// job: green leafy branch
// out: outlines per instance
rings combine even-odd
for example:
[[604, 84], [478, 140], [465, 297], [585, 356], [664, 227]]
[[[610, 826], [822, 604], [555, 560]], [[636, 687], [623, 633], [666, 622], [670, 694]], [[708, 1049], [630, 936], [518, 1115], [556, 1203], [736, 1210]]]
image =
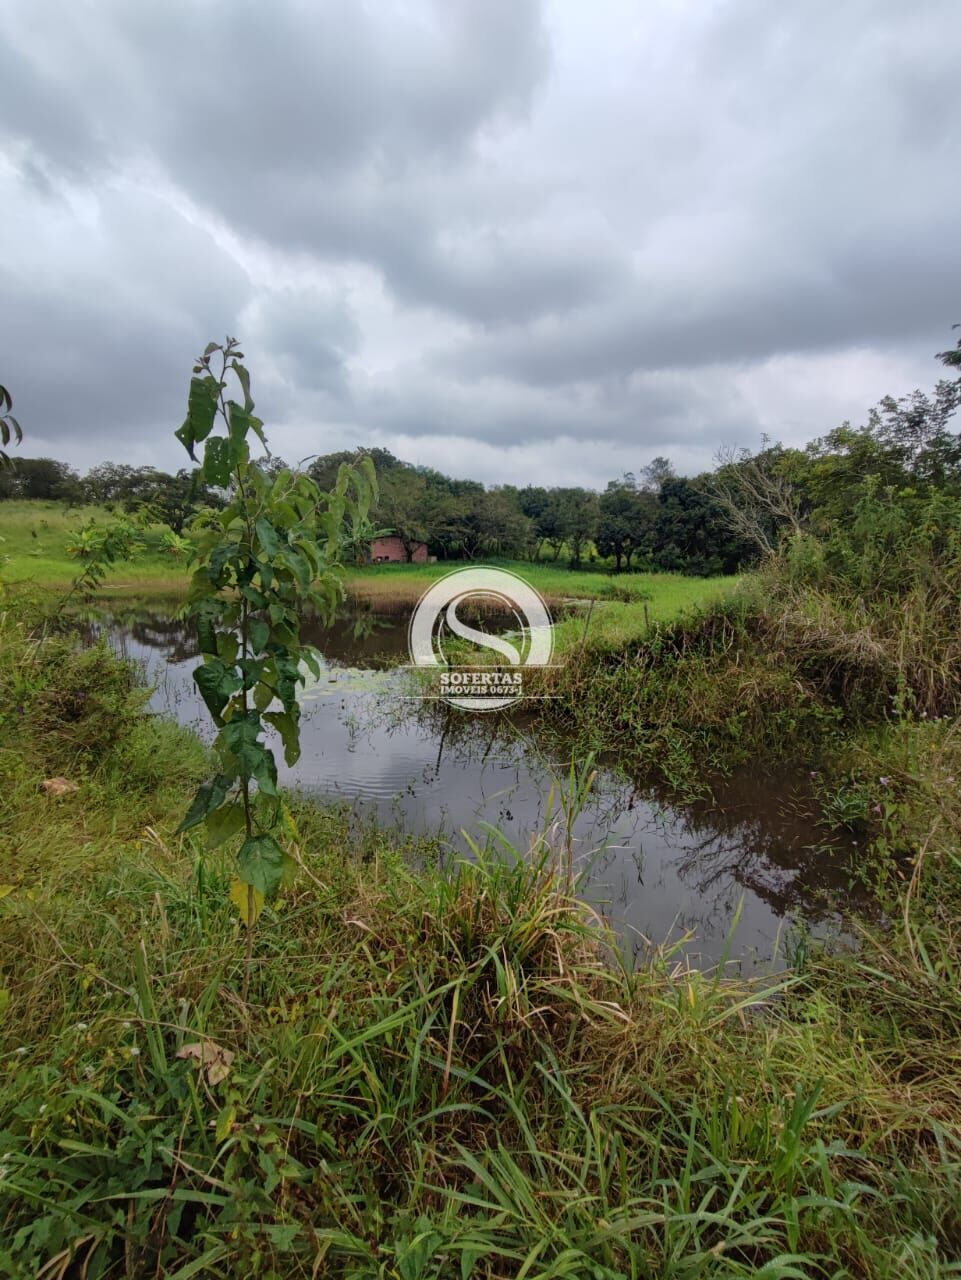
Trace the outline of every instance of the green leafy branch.
[[197, 446], [204, 445], [197, 475], [204, 483], [229, 492], [225, 508], [201, 512], [189, 526], [195, 564], [186, 609], [195, 624], [203, 659], [193, 678], [218, 731], [213, 745], [219, 771], [200, 787], [180, 829], [184, 831], [204, 824], [210, 848], [237, 841], [236, 882], [230, 896], [240, 906], [247, 932], [244, 996], [248, 988], [253, 929], [264, 902], [292, 877], [296, 864], [280, 841], [284, 810], [278, 792], [276, 759], [266, 740], [269, 729], [279, 734], [287, 765], [295, 764], [300, 752], [298, 691], [308, 674], [319, 676], [318, 652], [301, 640], [301, 619], [307, 610], [329, 621], [343, 596], [341, 552], [354, 530], [365, 527], [377, 484], [369, 458], [340, 468], [333, 491], [323, 492], [309, 476], [285, 468], [274, 474], [251, 456], [251, 437], [267, 448], [262, 419], [255, 416], [249, 376], [236, 340], [229, 337], [223, 345], [210, 342], [192, 371], [186, 419], [176, 435], [195, 462]]
[[6, 387], [0, 385], [0, 447], [0, 466], [10, 465], [12, 461], [5, 450], [12, 442], [18, 444], [22, 442], [23, 434], [19, 422], [11, 413], [12, 405], [12, 397]]

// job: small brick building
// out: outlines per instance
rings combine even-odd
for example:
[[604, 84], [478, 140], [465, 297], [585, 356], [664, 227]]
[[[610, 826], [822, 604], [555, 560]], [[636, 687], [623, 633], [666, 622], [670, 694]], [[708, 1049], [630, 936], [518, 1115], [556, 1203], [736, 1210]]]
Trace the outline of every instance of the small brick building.
[[[402, 539], [397, 536], [393, 535], [377, 538], [372, 541], [370, 547], [370, 563], [406, 563], [408, 559]], [[428, 559], [428, 551], [427, 544], [422, 542], [413, 542], [412, 547], [411, 561], [417, 563], [426, 563]]]

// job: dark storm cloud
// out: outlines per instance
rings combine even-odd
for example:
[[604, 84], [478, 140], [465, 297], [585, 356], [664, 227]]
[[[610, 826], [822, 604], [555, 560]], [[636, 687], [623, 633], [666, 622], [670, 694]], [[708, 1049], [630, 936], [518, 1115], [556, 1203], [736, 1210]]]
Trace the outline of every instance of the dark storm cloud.
[[[747, 443], [761, 431], [810, 438], [883, 393], [933, 379], [920, 357], [945, 345], [948, 326], [961, 316], [959, 33], [952, 1], [867, 0], [787, 6], [756, 0], [722, 3], [547, 0], [276, 0], [67, 3], [63, 0], [13, 0], [0, 14], [0, 195], [4, 209], [2, 363], [24, 418], [44, 442], [130, 442], [147, 450], [177, 421], [190, 357], [210, 337], [239, 331], [256, 371], [258, 400], [294, 451], [329, 428], [346, 441], [448, 441], [538, 451], [554, 440], [558, 474], [570, 475], [573, 439], [598, 441], [586, 480], [620, 473], [625, 449], [675, 453], [704, 466], [723, 438]], [[158, 462], [178, 461], [157, 442]]]
[[[183, 415], [185, 373], [192, 358], [222, 326], [224, 315], [237, 315], [250, 296], [250, 283], [234, 262], [223, 254], [206, 232], [190, 225], [143, 191], [117, 190], [99, 217], [78, 225], [63, 208], [51, 229], [31, 217], [33, 208], [5, 206], [6, 230], [21, 237], [21, 252], [0, 270], [2, 357], [16, 391], [19, 414], [34, 429], [29, 432], [57, 445], [94, 436], [117, 449], [143, 443], [143, 428], [178, 425]], [[51, 257], [47, 246], [66, 234], [68, 243], [63, 258]]]
[[14, 60], [20, 106], [8, 116], [8, 130], [28, 142], [34, 161], [93, 176], [145, 161], [156, 163], [195, 200], [236, 228], [276, 246], [310, 251], [328, 260], [358, 259], [378, 266], [399, 295], [412, 302], [441, 306], [480, 320], [521, 319], [595, 297], [614, 264], [598, 251], [572, 261], [567, 245], [547, 247], [538, 227], [529, 232], [476, 225], [477, 204], [465, 201], [450, 178], [464, 167], [485, 128], [526, 113], [548, 66], [546, 38], [534, 0], [442, 0], [417, 6], [365, 6], [346, 0], [323, 5], [239, 3], [224, 6], [178, 2], [161, 5], [106, 4], [98, 24], [88, 12], [67, 14], [61, 27], [43, 33], [49, 57], [32, 63], [32, 75]]

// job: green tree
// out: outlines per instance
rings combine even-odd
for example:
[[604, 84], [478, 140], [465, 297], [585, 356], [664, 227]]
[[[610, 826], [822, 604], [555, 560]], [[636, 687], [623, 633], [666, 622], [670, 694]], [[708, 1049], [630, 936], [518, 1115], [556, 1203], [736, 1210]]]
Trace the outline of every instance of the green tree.
[[598, 551], [602, 556], [614, 558], [615, 571], [619, 573], [624, 565], [629, 569], [632, 554], [644, 545], [646, 531], [644, 517], [647, 496], [639, 492], [633, 476], [628, 473], [619, 481], [611, 481], [598, 501], [598, 519], [595, 539]]
[[41, 500], [62, 499], [76, 496], [79, 483], [77, 475], [69, 465], [54, 459], [44, 458], [18, 458], [13, 464], [13, 493], [9, 496], [17, 496], [27, 499]]
[[689, 478], [674, 477], [664, 481], [657, 497], [657, 512], [653, 543], [653, 564], [661, 570], [708, 576], [721, 573], [733, 573], [756, 554], [751, 544], [725, 520], [724, 515], [708, 477]]
[[519, 509], [511, 494], [498, 489], [480, 490], [456, 500], [460, 506], [460, 549], [471, 560], [482, 554], [505, 555], [517, 552], [525, 546], [529, 536], [530, 523]]
[[674, 478], [675, 474], [673, 464], [665, 457], [659, 455], [653, 458], [649, 464], [641, 469], [641, 487], [656, 494], [667, 480]]
[[[301, 641], [301, 621], [306, 610], [330, 619], [343, 593], [338, 560], [343, 541], [367, 519], [376, 484], [372, 465], [366, 459], [340, 467], [332, 490], [325, 494], [308, 475], [285, 469], [273, 476], [251, 454], [251, 437], [267, 447], [262, 421], [254, 415], [248, 374], [235, 339], [209, 344], [193, 369], [186, 421], [176, 434], [192, 457], [202, 442], [201, 482], [231, 495], [222, 511], [202, 511], [191, 524], [195, 564], [186, 609], [195, 623], [203, 660], [193, 677], [218, 731], [212, 746], [218, 767], [215, 776], [200, 787], [180, 830], [205, 824], [210, 846], [237, 841], [237, 877], [232, 893], [248, 929], [244, 997], [249, 984], [254, 925], [262, 905], [294, 871], [293, 859], [280, 842], [283, 810], [278, 791], [276, 760], [266, 738], [270, 729], [278, 733], [289, 766], [300, 754], [298, 686], [320, 670], [316, 650]], [[231, 382], [239, 389], [241, 399], [227, 399]]]
[[565, 540], [570, 553], [570, 567], [575, 568], [580, 566], [585, 551], [596, 533], [598, 518], [598, 501], [596, 493], [580, 488], [569, 488], [559, 490], [560, 523], [565, 533]]
[[377, 519], [382, 525], [401, 540], [407, 561], [411, 562], [418, 543], [427, 543], [429, 532], [427, 517], [427, 484], [425, 478], [412, 468], [397, 468], [382, 474], [379, 484], [380, 494], [376, 512]]
[[518, 491], [518, 503], [521, 511], [530, 521], [530, 537], [529, 550], [531, 560], [536, 562], [540, 557], [547, 535], [543, 518], [551, 503], [550, 493], [546, 488], [539, 486], [526, 486]]
[[560, 553], [567, 541], [569, 532], [569, 520], [571, 512], [570, 503], [565, 501], [564, 490], [555, 488], [547, 491], [547, 500], [535, 524], [536, 535], [551, 549], [555, 562], [559, 557]]

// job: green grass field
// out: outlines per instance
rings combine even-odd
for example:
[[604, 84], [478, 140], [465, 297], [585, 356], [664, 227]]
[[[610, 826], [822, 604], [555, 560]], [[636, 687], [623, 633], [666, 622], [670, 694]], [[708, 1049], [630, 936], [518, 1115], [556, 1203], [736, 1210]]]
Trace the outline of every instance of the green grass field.
[[[744, 578], [738, 576], [697, 578], [674, 574], [637, 574], [632, 576], [637, 599], [628, 601], [596, 599], [593, 604], [561, 619], [555, 625], [555, 642], [559, 653], [584, 643], [607, 650], [620, 650], [625, 646], [645, 638], [656, 623], [671, 621], [696, 609], [705, 607], [731, 593]], [[620, 584], [622, 577], [613, 581]]]
[[[111, 514], [104, 509], [93, 506], [66, 508], [62, 503], [51, 501], [8, 500], [0, 503], [0, 575], [8, 584], [29, 583], [54, 590], [68, 589], [80, 567], [67, 553], [66, 547], [81, 526], [94, 517], [107, 521]], [[111, 572], [103, 588], [107, 593], [142, 592], [157, 589], [170, 593], [186, 586], [185, 567], [150, 544], [160, 539], [147, 532], [147, 550], [134, 561]]]
[[[668, 618], [729, 588], [738, 578], [700, 579], [677, 574], [651, 573], [623, 573], [615, 576], [603, 567], [587, 567], [574, 571], [562, 564], [493, 558], [484, 558], [476, 563], [497, 566], [517, 574], [531, 584], [551, 603], [582, 599], [605, 601], [605, 610], [611, 618], [633, 616], [634, 612], [643, 620], [643, 609], [636, 609], [646, 601], [651, 618]], [[447, 561], [432, 564], [374, 565], [348, 571], [348, 581], [352, 592], [376, 603], [415, 601], [430, 583], [454, 571], [472, 565], [466, 561]], [[626, 612], [607, 608], [608, 604], [629, 606]]]
[[[590, 638], [616, 643], [642, 636], [651, 622], [669, 620], [690, 608], [710, 602], [733, 587], [738, 578], [701, 579], [675, 574], [624, 573], [615, 576], [599, 566], [572, 571], [562, 563], [484, 560], [521, 575], [553, 605], [569, 599], [597, 599], [590, 618]], [[99, 507], [68, 508], [57, 502], [11, 500], [0, 502], [0, 575], [8, 583], [28, 583], [53, 590], [68, 590], [79, 568], [65, 550], [72, 536], [90, 518], [110, 519], [110, 513]], [[414, 565], [376, 565], [347, 569], [348, 593], [377, 605], [396, 605], [415, 602], [430, 583], [469, 562], [448, 562]], [[148, 549], [134, 561], [110, 572], [101, 591], [107, 595], [175, 594], [187, 588], [187, 568], [159, 549], [159, 533], [146, 535]], [[583, 635], [584, 615], [564, 621], [558, 628], [559, 643], [567, 644]]]
[[641, 596], [648, 588], [647, 579], [663, 575], [623, 574], [615, 577], [601, 567], [570, 570], [564, 563], [538, 562], [483, 557], [475, 561], [441, 561], [431, 564], [389, 564], [371, 565], [349, 570], [350, 582], [356, 585], [358, 592], [375, 601], [379, 599], [416, 599], [429, 584], [451, 572], [476, 564], [495, 565], [520, 575], [546, 597], [555, 600], [570, 598], [604, 597], [616, 587], [618, 593]]

